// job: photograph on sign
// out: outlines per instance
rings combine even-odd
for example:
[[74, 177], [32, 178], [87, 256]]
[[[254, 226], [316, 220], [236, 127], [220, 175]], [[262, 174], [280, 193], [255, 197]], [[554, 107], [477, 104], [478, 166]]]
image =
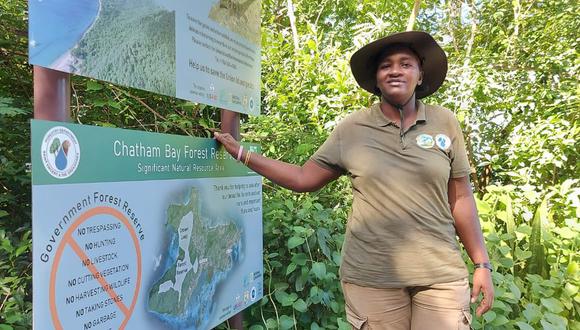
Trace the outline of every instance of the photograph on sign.
[[194, 2], [186, 2], [171, 0], [81, 0], [77, 1], [53, 0], [29, 0], [29, 62], [35, 65], [88, 77], [219, 107], [238, 112], [259, 115], [260, 79], [260, 0], [206, 0]]
[[[32, 120], [33, 202], [33, 322], [35, 329], [134, 329], [211, 329], [262, 298], [263, 294], [262, 225], [261, 177], [235, 161], [211, 139], [206, 139]], [[245, 145], [251, 150], [258, 151], [258, 145]]]

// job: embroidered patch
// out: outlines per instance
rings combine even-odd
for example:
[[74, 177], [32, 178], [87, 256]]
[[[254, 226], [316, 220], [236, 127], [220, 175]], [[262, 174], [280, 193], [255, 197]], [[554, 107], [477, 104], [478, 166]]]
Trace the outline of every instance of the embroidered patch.
[[449, 137], [444, 134], [437, 134], [435, 138], [435, 142], [439, 149], [446, 151], [451, 145], [451, 141]]
[[427, 134], [420, 134], [416, 139], [417, 145], [423, 148], [432, 148], [434, 145], [434, 140], [432, 136]]

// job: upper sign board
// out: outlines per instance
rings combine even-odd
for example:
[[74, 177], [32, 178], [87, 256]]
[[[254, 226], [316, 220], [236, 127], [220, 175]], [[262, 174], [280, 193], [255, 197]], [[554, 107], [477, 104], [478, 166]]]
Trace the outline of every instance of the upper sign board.
[[35, 65], [119, 84], [252, 115], [258, 115], [260, 111], [260, 0], [201, 0], [192, 2], [172, 0], [29, 0], [29, 62]]

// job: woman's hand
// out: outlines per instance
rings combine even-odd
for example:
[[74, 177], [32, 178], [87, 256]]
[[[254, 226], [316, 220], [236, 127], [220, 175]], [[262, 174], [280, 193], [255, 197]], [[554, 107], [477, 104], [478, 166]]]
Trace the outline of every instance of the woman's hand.
[[473, 287], [471, 293], [471, 303], [475, 303], [478, 299], [481, 292], [483, 294], [483, 298], [480, 302], [476, 309], [476, 315], [479, 317], [491, 309], [494, 299], [494, 292], [492, 280], [491, 275], [491, 271], [485, 268], [475, 268], [473, 276]]
[[229, 133], [224, 133], [214, 132], [214, 135], [215, 139], [223, 145], [228, 153], [235, 159], [237, 159], [239, 150], [240, 150], [240, 146], [239, 142], [234, 139]]

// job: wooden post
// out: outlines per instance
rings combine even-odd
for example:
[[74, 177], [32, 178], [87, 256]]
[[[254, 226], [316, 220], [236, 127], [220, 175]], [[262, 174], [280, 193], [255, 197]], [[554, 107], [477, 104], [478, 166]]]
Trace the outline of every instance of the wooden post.
[[38, 66], [33, 66], [34, 110], [34, 118], [39, 119], [65, 122], [70, 120], [70, 74]]
[[[222, 109], [220, 114], [221, 118], [221, 122], [220, 127], [222, 132], [231, 134], [236, 140], [240, 140], [240, 114], [229, 110]], [[239, 312], [233, 316], [227, 321], [230, 328], [239, 330], [243, 330], [243, 313]]]

